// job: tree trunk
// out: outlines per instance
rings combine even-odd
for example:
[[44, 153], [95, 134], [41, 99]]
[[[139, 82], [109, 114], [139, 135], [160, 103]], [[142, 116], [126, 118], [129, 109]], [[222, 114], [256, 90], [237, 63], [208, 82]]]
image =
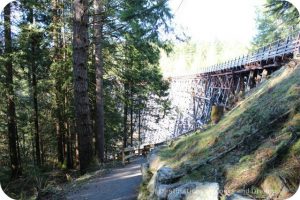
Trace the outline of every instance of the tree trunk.
[[[38, 108], [38, 101], [37, 96], [38, 92], [37, 91], [37, 83], [38, 85], [37, 79], [36, 58], [36, 52], [37, 42], [33, 35], [30, 39], [31, 43], [31, 53], [33, 57], [31, 60], [31, 78], [32, 96], [33, 100], [34, 118], [34, 129], [35, 127], [34, 133], [36, 161], [37, 166], [39, 166], [41, 165], [41, 161], [40, 142], [39, 127]], [[29, 8], [29, 14], [28, 18], [30, 23], [33, 24], [34, 22], [33, 9], [31, 8]]]
[[88, 56], [88, 47], [89, 43], [88, 36], [88, 23], [89, 19], [88, 14], [88, 0], [74, 0], [74, 8], [73, 31], [73, 69], [74, 91], [75, 114], [76, 120], [76, 128], [78, 136], [79, 155], [80, 167], [81, 172], [85, 172], [90, 163], [92, 159], [93, 152], [92, 145], [92, 136], [90, 114], [88, 92], [87, 62]]
[[52, 70], [54, 71], [55, 81], [56, 112], [56, 124], [57, 148], [58, 162], [63, 165], [64, 159], [64, 147], [63, 138], [64, 134], [62, 110], [63, 110], [62, 99], [63, 92], [62, 91], [62, 86], [59, 75], [61, 74], [61, 70], [60, 68], [62, 60], [61, 51], [62, 47], [63, 46], [59, 44], [61, 43], [59, 40], [59, 35], [61, 35], [61, 31], [59, 23], [60, 22], [59, 9], [59, 5], [58, 0], [52, 0], [52, 26], [53, 28], [52, 33], [54, 46], [53, 59]]
[[124, 97], [123, 95], [124, 103], [124, 108], [123, 112], [124, 110], [123, 117], [123, 147], [125, 148], [127, 147], [128, 131], [128, 126], [127, 122], [128, 118], [128, 95], [129, 97], [128, 93], [129, 85], [130, 84], [126, 83], [124, 85]]
[[63, 140], [61, 132], [62, 132], [61, 130], [61, 126], [59, 120], [59, 119], [58, 117], [56, 124], [56, 131], [57, 141], [57, 145], [58, 161], [61, 165], [62, 164], [64, 160], [63, 151]]
[[75, 131], [76, 126], [75, 122], [72, 120], [70, 120], [70, 129], [71, 141], [70, 146], [71, 144], [71, 149], [70, 154], [72, 155], [71, 159], [72, 163], [72, 168], [79, 169], [79, 157], [78, 140], [78, 135], [76, 133], [76, 129]]
[[138, 149], [138, 155], [140, 155], [140, 151], [141, 141], [141, 117], [140, 108], [138, 111], [138, 146], [139, 144]]
[[20, 155], [18, 155], [18, 140], [16, 118], [16, 113], [14, 99], [13, 75], [12, 63], [12, 59], [11, 55], [12, 51], [12, 47], [11, 26], [11, 4], [8, 4], [4, 9], [4, 26], [5, 48], [5, 53], [8, 59], [5, 63], [6, 70], [7, 72], [6, 76], [7, 92], [7, 120], [8, 133], [9, 145], [9, 149], [11, 164], [11, 173], [12, 171], [11, 178], [17, 178], [22, 172], [21, 168], [21, 164]]
[[[39, 123], [38, 110], [37, 87], [38, 82], [37, 84], [36, 70], [36, 66], [35, 61], [32, 61], [32, 78], [33, 96], [34, 115], [35, 139], [36, 153], [36, 157], [37, 165], [40, 166], [41, 164], [41, 159], [40, 146], [40, 142]], [[35, 45], [33, 42], [31, 50], [34, 55], [35, 52]]]
[[133, 146], [133, 100], [131, 100], [130, 116], [130, 141], [132, 148]]
[[103, 19], [103, 4], [102, 0], [94, 0], [94, 8], [95, 12], [94, 19], [94, 30], [95, 56], [95, 61], [96, 89], [96, 117], [95, 121], [96, 125], [96, 142], [97, 150], [96, 150], [98, 157], [99, 160], [102, 164], [104, 161], [104, 116], [103, 93], [103, 64], [102, 45], [102, 41]]
[[128, 111], [128, 107], [126, 103], [124, 103], [124, 107], [123, 122], [123, 147], [126, 148], [127, 146], [127, 119]]
[[66, 128], [65, 128], [67, 131], [67, 168], [69, 169], [73, 168], [72, 152], [72, 150], [71, 135], [69, 122], [67, 120], [66, 124]]

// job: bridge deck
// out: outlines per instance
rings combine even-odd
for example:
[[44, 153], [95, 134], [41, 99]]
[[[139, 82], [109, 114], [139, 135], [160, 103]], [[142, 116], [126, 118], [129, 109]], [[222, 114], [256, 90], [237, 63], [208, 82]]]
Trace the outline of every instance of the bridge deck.
[[213, 72], [225, 70], [230, 70], [234, 69], [235, 70], [239, 68], [239, 67], [243, 67], [251, 69], [251, 66], [259, 66], [268, 64], [268, 60], [273, 60], [280, 57], [289, 57], [293, 55], [295, 53], [299, 53], [300, 51], [300, 33], [297, 33], [297, 34], [289, 36], [284, 40], [279, 40], [272, 43], [266, 46], [260, 48], [255, 52], [227, 61], [223, 63], [218, 64], [201, 69], [200, 74]]

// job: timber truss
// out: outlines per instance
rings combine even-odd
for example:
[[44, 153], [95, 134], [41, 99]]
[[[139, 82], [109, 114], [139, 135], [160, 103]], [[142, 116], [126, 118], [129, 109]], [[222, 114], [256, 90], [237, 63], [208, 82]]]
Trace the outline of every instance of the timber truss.
[[211, 110], [213, 105], [220, 106], [227, 108], [231, 108], [238, 97], [257, 85], [262, 81], [270, 74], [282, 66], [290, 60], [299, 57], [300, 51], [300, 33], [290, 36], [284, 40], [279, 40], [259, 49], [255, 52], [248, 55], [236, 58], [226, 62], [202, 69], [199, 74], [171, 78], [170, 85], [171, 83], [170, 96], [171, 100], [176, 110], [177, 116], [174, 128], [173, 137], [193, 131], [199, 128], [210, 120]]

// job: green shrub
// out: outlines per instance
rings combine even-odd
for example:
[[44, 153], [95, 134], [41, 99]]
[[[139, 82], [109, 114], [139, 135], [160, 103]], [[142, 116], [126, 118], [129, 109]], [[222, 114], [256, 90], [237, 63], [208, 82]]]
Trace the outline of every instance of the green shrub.
[[218, 106], [214, 105], [213, 107], [212, 105], [211, 117], [211, 121], [215, 124], [217, 124], [220, 120], [223, 115], [224, 111], [224, 107], [222, 106]]

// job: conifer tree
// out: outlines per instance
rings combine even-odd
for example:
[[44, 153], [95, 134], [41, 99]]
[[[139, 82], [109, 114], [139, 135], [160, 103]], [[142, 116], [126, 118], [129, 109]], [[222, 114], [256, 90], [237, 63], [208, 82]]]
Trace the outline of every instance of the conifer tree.
[[7, 99], [7, 124], [8, 132], [9, 146], [9, 150], [11, 166], [11, 177], [16, 178], [22, 174], [20, 155], [19, 148], [18, 134], [17, 130], [16, 117], [15, 98], [13, 81], [13, 77], [12, 46], [12, 42], [11, 19], [11, 3], [4, 7], [4, 26], [5, 48], [6, 60], [5, 64], [6, 70], [6, 85], [7, 95], [6, 93]]

